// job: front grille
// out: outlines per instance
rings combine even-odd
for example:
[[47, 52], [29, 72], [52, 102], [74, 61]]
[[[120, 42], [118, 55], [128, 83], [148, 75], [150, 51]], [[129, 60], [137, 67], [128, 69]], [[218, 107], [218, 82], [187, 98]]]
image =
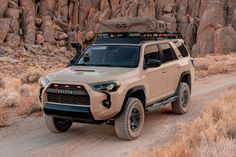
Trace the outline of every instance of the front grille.
[[48, 102], [60, 103], [67, 104], [83, 105], [90, 105], [90, 101], [89, 96], [79, 95], [66, 95], [60, 94], [48, 93]]
[[[78, 90], [79, 89], [75, 90], [75, 85], [70, 85], [70, 89], [66, 89], [61, 87], [66, 85], [59, 85], [61, 88], [58, 89], [58, 87], [56, 88], [53, 87], [53, 85], [47, 89], [47, 94], [48, 98], [47, 100], [48, 102], [57, 103], [67, 104], [80, 105], [90, 105], [90, 98], [87, 92], [84, 87], [82, 87]], [[61, 93], [62, 89], [64, 92]]]

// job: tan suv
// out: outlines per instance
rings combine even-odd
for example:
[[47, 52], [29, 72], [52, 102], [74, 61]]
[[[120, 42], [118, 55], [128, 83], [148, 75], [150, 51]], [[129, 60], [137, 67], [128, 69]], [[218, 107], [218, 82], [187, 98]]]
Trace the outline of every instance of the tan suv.
[[44, 113], [45, 120], [47, 128], [54, 132], [65, 132], [70, 128], [73, 122], [96, 124], [106, 123], [114, 126], [117, 134], [120, 139], [131, 140], [140, 136], [143, 129], [146, 112], [155, 110], [170, 103], [175, 114], [183, 114], [188, 111], [191, 89], [194, 78], [194, 70], [192, 61], [189, 53], [184, 45], [184, 41], [178, 38], [178, 34], [172, 33], [101, 33], [90, 47], [86, 49], [81, 57], [75, 59], [71, 66], [61, 71], [49, 74], [49, 75], [40, 79], [40, 99]]

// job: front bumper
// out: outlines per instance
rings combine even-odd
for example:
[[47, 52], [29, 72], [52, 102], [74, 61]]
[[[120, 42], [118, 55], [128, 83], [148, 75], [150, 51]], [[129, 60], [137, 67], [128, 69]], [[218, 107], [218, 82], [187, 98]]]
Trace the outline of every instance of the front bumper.
[[[84, 87], [88, 93], [90, 97], [90, 105], [85, 105], [61, 104], [50, 102], [48, 102], [47, 98], [47, 94], [46, 90], [49, 85], [43, 89], [41, 99], [42, 97], [42, 102], [41, 100], [43, 111], [44, 109], [45, 114], [54, 116], [67, 118], [72, 119], [75, 121], [82, 122], [86, 122], [90, 123], [104, 121], [112, 119], [112, 118], [120, 112], [123, 103], [123, 99], [124, 97], [122, 93], [118, 91], [110, 93], [111, 104], [111, 108], [106, 108], [104, 105], [104, 100], [108, 99], [107, 98], [106, 94], [102, 93], [92, 90], [90, 86], [87, 84], [78, 84], [76, 85], [80, 85]], [[58, 82], [52, 82], [54, 83], [61, 84]], [[75, 83], [71, 83], [71, 85], [77, 84]]]
[[90, 110], [90, 107], [75, 106], [71, 106], [59, 104], [53, 103], [46, 103], [43, 108], [44, 113], [51, 116], [64, 118], [73, 120], [74, 121], [88, 123], [92, 123], [97, 124], [101, 122], [99, 121], [95, 121], [93, 117]]

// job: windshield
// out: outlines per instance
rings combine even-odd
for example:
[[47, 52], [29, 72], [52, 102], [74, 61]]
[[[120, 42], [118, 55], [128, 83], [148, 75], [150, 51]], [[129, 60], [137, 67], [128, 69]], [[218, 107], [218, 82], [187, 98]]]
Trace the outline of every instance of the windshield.
[[80, 59], [77, 63], [78, 66], [95, 66], [114, 67], [121, 67], [134, 68], [138, 66], [140, 54], [140, 46], [120, 45], [108, 45], [104, 46], [98, 45], [94, 45], [89, 48], [88, 48]]

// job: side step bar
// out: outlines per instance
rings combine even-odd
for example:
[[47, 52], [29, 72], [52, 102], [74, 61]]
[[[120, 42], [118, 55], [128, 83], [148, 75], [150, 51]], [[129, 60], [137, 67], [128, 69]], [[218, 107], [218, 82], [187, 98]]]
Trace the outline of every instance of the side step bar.
[[159, 109], [159, 108], [164, 106], [177, 100], [178, 98], [178, 96], [175, 96], [171, 97], [167, 99], [161, 101], [153, 104], [154, 105], [149, 106], [146, 108], [146, 112], [149, 112]]

